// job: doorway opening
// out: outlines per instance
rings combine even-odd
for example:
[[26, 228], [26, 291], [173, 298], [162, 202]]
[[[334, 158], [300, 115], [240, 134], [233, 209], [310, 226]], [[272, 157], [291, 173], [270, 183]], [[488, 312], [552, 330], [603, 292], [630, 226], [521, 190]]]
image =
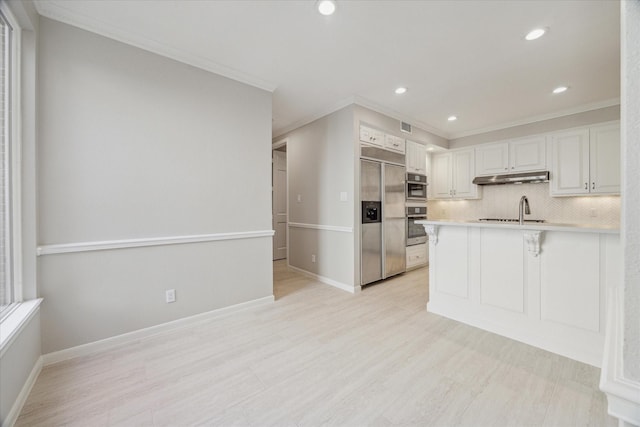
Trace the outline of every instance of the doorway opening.
[[288, 206], [287, 183], [287, 141], [284, 140], [273, 144], [272, 149], [272, 226], [275, 233], [273, 237], [273, 260], [287, 259], [288, 237]]

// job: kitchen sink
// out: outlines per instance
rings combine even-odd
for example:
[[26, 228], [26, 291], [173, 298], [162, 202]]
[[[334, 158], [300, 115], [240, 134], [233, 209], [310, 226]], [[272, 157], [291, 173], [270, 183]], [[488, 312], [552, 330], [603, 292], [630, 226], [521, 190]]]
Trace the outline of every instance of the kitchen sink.
[[[519, 219], [505, 218], [480, 218], [479, 221], [484, 222], [517, 223], [519, 223]], [[538, 219], [525, 219], [524, 222], [527, 223], [544, 223], [545, 221], [546, 220]]]

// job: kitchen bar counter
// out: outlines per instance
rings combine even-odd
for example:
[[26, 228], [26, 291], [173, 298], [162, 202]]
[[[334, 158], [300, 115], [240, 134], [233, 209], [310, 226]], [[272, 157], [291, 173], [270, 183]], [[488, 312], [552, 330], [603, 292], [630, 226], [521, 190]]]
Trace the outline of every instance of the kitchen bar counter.
[[618, 228], [540, 223], [512, 224], [472, 221], [427, 221], [420, 221], [429, 236], [429, 300], [426, 310], [595, 366], [600, 366], [604, 347], [605, 288], [621, 285], [622, 255]]

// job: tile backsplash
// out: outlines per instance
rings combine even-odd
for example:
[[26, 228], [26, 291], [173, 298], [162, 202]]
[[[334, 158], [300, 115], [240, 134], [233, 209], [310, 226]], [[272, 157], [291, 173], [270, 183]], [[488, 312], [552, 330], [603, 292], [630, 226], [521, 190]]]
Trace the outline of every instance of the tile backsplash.
[[530, 205], [531, 214], [524, 217], [528, 219], [543, 219], [548, 222], [572, 224], [587, 224], [613, 226], [619, 226], [620, 220], [620, 196], [550, 197], [549, 192], [549, 183], [538, 183], [540, 184], [504, 185], [483, 186], [482, 190], [482, 198], [478, 200], [429, 200], [428, 205], [428, 219], [475, 220], [482, 218], [518, 218], [519, 201], [522, 195], [526, 195]]

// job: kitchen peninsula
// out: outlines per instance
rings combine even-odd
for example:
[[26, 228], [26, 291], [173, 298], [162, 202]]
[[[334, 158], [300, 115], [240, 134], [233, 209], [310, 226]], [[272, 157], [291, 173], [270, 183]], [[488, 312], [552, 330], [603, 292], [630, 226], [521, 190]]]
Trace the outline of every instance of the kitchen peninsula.
[[538, 223], [525, 225], [472, 221], [420, 220], [429, 235], [429, 294], [428, 311], [599, 367], [602, 362], [604, 339], [606, 289], [620, 285], [622, 256], [618, 229], [610, 227], [569, 225]]

